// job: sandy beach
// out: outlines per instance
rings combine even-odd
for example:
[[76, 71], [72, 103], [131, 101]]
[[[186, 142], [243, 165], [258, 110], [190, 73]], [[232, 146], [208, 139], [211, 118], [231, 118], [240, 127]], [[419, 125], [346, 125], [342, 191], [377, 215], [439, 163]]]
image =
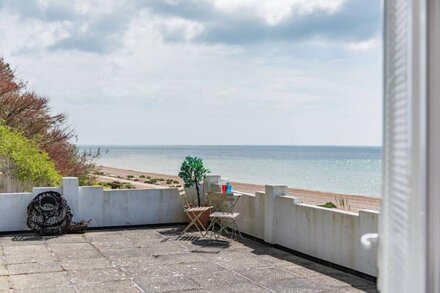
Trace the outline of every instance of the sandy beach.
[[[381, 199], [376, 197], [342, 194], [324, 192], [300, 189], [292, 188], [288, 188], [288, 194], [297, 197], [307, 204], [317, 205], [324, 204], [327, 202], [332, 202], [337, 205], [339, 209], [357, 212], [361, 209], [380, 210]], [[177, 176], [173, 175], [161, 174], [131, 170], [100, 166], [101, 175], [99, 176], [99, 180], [107, 182], [111, 180], [121, 180], [132, 183], [137, 188], [152, 188], [150, 187], [160, 188], [166, 185], [167, 180], [174, 182], [172, 186], [182, 184], [181, 179]], [[264, 191], [264, 185], [254, 184], [235, 182], [231, 182], [233, 189], [240, 192], [253, 194], [257, 191]], [[140, 181], [133, 181], [141, 176], [147, 178], [149, 177], [153, 179], [164, 179], [154, 184], [146, 183]], [[131, 179], [126, 178], [131, 175], [135, 177]]]

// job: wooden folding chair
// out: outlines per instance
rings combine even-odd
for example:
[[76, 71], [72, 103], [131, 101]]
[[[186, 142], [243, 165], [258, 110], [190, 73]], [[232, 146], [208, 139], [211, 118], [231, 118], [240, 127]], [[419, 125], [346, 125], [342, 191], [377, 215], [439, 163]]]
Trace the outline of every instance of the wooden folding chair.
[[181, 235], [185, 234], [192, 226], [196, 227], [202, 236], [203, 237], [207, 234], [207, 230], [203, 224], [201, 223], [200, 218], [205, 211], [211, 210], [211, 207], [191, 207], [191, 203], [189, 202], [184, 189], [183, 188], [179, 188], [179, 195], [181, 199], [183, 205], [184, 211], [187, 216], [189, 220], [189, 223], [182, 232]]
[[[231, 195], [219, 193], [208, 193], [208, 198], [209, 202], [213, 207], [214, 212], [210, 214], [211, 223], [206, 230], [213, 232], [213, 236], [217, 240], [223, 231], [227, 234], [232, 238], [237, 238], [237, 231], [240, 238], [243, 238], [239, 229], [236, 222], [237, 219], [240, 214], [233, 211], [241, 195]], [[231, 232], [228, 231], [228, 226], [232, 226]], [[217, 224], [219, 228], [216, 232], [215, 228]]]

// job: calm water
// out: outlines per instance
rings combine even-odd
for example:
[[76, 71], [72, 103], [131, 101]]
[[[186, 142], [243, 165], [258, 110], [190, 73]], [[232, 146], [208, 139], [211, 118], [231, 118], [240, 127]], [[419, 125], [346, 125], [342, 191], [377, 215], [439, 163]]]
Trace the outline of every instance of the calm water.
[[379, 196], [381, 187], [381, 147], [343, 147], [311, 146], [92, 146], [83, 146], [82, 149], [94, 149], [100, 147], [103, 152], [97, 163], [107, 166], [167, 174], [177, 174], [182, 160], [188, 155], [201, 157], [204, 161], [207, 168], [211, 170], [213, 174], [220, 174], [232, 181], [263, 184], [286, 184], [290, 187], [341, 193], [370, 195]]

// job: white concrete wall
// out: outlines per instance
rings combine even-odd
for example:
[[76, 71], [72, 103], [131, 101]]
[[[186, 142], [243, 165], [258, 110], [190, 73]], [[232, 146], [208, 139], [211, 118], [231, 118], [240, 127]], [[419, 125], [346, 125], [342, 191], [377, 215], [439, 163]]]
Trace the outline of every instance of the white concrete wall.
[[32, 193], [0, 193], [0, 232], [26, 231], [27, 206], [32, 199], [40, 192], [51, 190], [62, 193], [71, 208], [74, 215], [74, 220], [91, 220], [90, 227], [96, 227], [159, 224], [184, 222], [185, 218], [178, 190], [170, 188], [154, 189], [122, 190], [103, 190], [102, 187], [78, 187], [78, 182], [77, 178], [63, 178], [63, 182], [61, 187], [48, 188], [40, 187], [34, 188]]
[[28, 230], [26, 225], [27, 211], [27, 207], [30, 201], [39, 193], [45, 191], [51, 190], [60, 192], [62, 188], [56, 187], [52, 188], [36, 187], [38, 188], [33, 188], [33, 192], [21, 193], [0, 193], [0, 232], [17, 231], [23, 231]]
[[78, 201], [78, 218], [86, 220], [91, 219], [90, 227], [96, 227], [155, 224], [176, 223], [185, 221], [183, 210], [177, 189], [154, 189], [132, 190], [104, 190], [100, 187], [80, 187]]
[[321, 259], [371, 275], [377, 276], [376, 262], [377, 252], [373, 249], [368, 251], [363, 248], [360, 241], [362, 235], [368, 233], [377, 231], [377, 213], [373, 212], [361, 211], [359, 215], [346, 212], [302, 204], [294, 204], [291, 199], [284, 197], [280, 197], [277, 201], [277, 213], [276, 220], [277, 224], [274, 230], [274, 243], [284, 246]]
[[[272, 244], [277, 244], [293, 250], [373, 276], [377, 276], [377, 246], [367, 251], [362, 246], [360, 240], [361, 236], [367, 233], [377, 232], [378, 226], [378, 211], [360, 210], [360, 214], [299, 203], [296, 198], [280, 194], [284, 189], [277, 186], [266, 186], [266, 193], [259, 192], [254, 195], [246, 194], [242, 195], [234, 211], [241, 213], [238, 219], [238, 225], [241, 231]], [[273, 207], [268, 210], [268, 206]]]
[[[265, 192], [256, 192], [256, 194], [243, 194], [236, 205], [235, 211], [240, 213], [238, 220], [238, 225], [241, 231], [247, 234], [261, 239], [272, 244], [277, 244], [296, 251], [373, 276], [377, 276], [377, 247], [373, 246], [370, 250], [365, 250], [362, 246], [360, 240], [362, 235], [369, 233], [377, 233], [379, 212], [375, 211], [363, 210], [357, 213], [325, 208], [312, 205], [303, 204], [297, 198], [287, 195], [287, 186], [279, 185], [265, 185]], [[219, 179], [219, 175], [208, 175], [205, 190], [211, 191], [213, 187], [208, 184], [215, 184]]]
[[[300, 203], [293, 197], [285, 195], [288, 187], [266, 185], [265, 191], [254, 194], [243, 194], [236, 207], [236, 211], [240, 213], [238, 224], [242, 232], [261, 239], [269, 243], [276, 244], [349, 268], [377, 277], [377, 247], [367, 251], [361, 246], [360, 239], [363, 234], [377, 232], [378, 224], [378, 212], [365, 210], [355, 213], [324, 208]], [[63, 194], [74, 212], [76, 220], [91, 220], [91, 227], [158, 224], [184, 222], [185, 218], [177, 189], [111, 190], [105, 191], [100, 187], [78, 187], [77, 178], [64, 178], [62, 188], [34, 188], [32, 193], [0, 194], [0, 232], [27, 230], [26, 223], [26, 207], [35, 195], [44, 190], [56, 190]], [[200, 188], [204, 191], [211, 191], [211, 186], [206, 184]], [[217, 178], [208, 178], [207, 182], [215, 183]], [[189, 197], [194, 196], [194, 190], [188, 190]]]
[[249, 194], [245, 194], [241, 197], [237, 203], [235, 210], [240, 213], [238, 220], [238, 224], [241, 231], [249, 235], [262, 239], [264, 239], [265, 209], [264, 193], [259, 193], [259, 192], [254, 195]]
[[27, 210], [27, 206], [34, 197], [34, 193], [2, 193], [0, 196], [0, 232], [13, 231], [20, 231], [27, 230], [26, 221]]

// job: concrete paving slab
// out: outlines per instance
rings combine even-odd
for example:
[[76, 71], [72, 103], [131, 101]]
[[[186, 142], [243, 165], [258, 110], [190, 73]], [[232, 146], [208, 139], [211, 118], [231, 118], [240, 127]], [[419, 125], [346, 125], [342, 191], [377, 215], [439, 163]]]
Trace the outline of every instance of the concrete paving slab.
[[106, 258], [102, 257], [101, 258], [79, 259], [70, 259], [61, 261], [61, 264], [65, 270], [69, 271], [78, 270], [91, 270], [98, 269], [113, 268], [113, 264]]
[[176, 264], [187, 263], [200, 262], [208, 260], [210, 260], [207, 254], [190, 252], [186, 252], [188, 253], [183, 253], [162, 255], [153, 256], [154, 259], [162, 263], [169, 264]]
[[132, 266], [153, 265], [158, 265], [165, 264], [158, 259], [151, 256], [133, 257], [126, 257], [122, 256], [119, 258], [115, 258], [111, 259], [112, 263], [118, 267], [122, 268]]
[[136, 247], [133, 242], [130, 241], [126, 239], [121, 239], [118, 241], [112, 241], [96, 242], [92, 242], [93, 246], [99, 250], [101, 251], [119, 249], [136, 248]]
[[219, 287], [215, 289], [216, 292], [229, 293], [244, 293], [242, 292], [251, 293], [266, 293], [270, 292], [274, 293], [271, 290], [252, 283], [241, 283], [243, 284], [238, 284], [230, 285], [223, 287]]
[[57, 263], [55, 262], [49, 262], [51, 263], [43, 262], [38, 262], [34, 263], [14, 264], [12, 264], [8, 265], [7, 268], [9, 275], [26, 274], [41, 273], [63, 271], [62, 267]]
[[265, 282], [261, 282], [263, 286], [272, 290], [276, 292], [282, 293], [287, 292], [285, 293], [296, 292], [327, 292], [333, 289], [337, 289], [325, 283], [317, 283], [309, 281], [305, 279], [295, 278], [289, 278], [291, 279], [278, 280], [274, 280]]
[[72, 271], [68, 271], [68, 275], [73, 284], [83, 284], [98, 283], [110, 281], [122, 281], [128, 279], [127, 275], [119, 269], [110, 269], [107, 268], [103, 269], [86, 270]]
[[182, 273], [189, 274], [196, 274], [204, 272], [211, 272], [213, 273], [218, 271], [225, 270], [225, 268], [218, 265], [210, 261], [201, 261], [203, 262], [182, 263], [172, 264], [173, 267]]
[[[326, 273], [322, 271], [318, 268], [310, 267], [295, 265], [290, 265], [281, 267], [279, 268], [293, 274], [298, 277], [303, 278], [309, 278], [325, 274]], [[334, 271], [333, 269], [329, 268], [328, 267], [329, 270]]]
[[309, 279], [310, 280], [316, 282], [323, 282], [329, 284], [333, 286], [344, 287], [348, 285], [357, 288], [362, 288], [371, 286], [371, 282], [368, 281], [364, 279], [344, 273], [340, 272], [334, 273], [333, 272], [329, 274], [323, 274], [315, 276]]
[[121, 233], [125, 238], [132, 240], [131, 241], [137, 242], [141, 242], [145, 241], [145, 242], [153, 240], [162, 240], [167, 237], [155, 231], [144, 231], [140, 233], [139, 232], [138, 230], [126, 230]]
[[264, 281], [281, 280], [285, 279], [294, 278], [295, 276], [293, 274], [275, 267], [268, 267], [264, 268], [251, 268], [236, 270], [237, 273], [257, 283], [259, 283], [264, 280]]
[[37, 254], [41, 252], [49, 252], [48, 248], [44, 245], [22, 245], [18, 246], [8, 246], [3, 248], [3, 254], [6, 256], [10, 255], [23, 254]]
[[57, 258], [63, 261], [64, 260], [68, 260], [73, 259], [77, 260], [79, 259], [83, 259], [100, 258], [104, 256], [97, 250], [93, 248], [92, 249], [78, 250], [72, 250], [58, 251], [54, 253]]
[[87, 242], [87, 241], [83, 235], [84, 234], [67, 234], [69, 235], [56, 236], [48, 237], [44, 237], [44, 239], [46, 242], [47, 243], [83, 243]]
[[226, 286], [226, 285], [230, 286], [230, 285], [246, 283], [250, 283], [250, 281], [242, 276], [232, 271], [224, 270], [225, 271], [209, 272], [202, 272], [202, 273], [187, 275], [192, 279], [198, 283], [202, 288], [209, 290], [213, 290], [219, 287]]
[[3, 291], [9, 291], [10, 287], [10, 285], [9, 278], [6, 276], [0, 276], [0, 292]]
[[90, 293], [100, 293], [115, 292], [134, 293], [143, 292], [143, 290], [131, 281], [113, 281], [111, 282], [94, 283], [84, 284], [77, 284], [76, 287], [79, 292]]
[[53, 262], [57, 261], [56, 257], [48, 250], [45, 250], [47, 251], [37, 253], [21, 254], [17, 254], [7, 255], [3, 258], [5, 258], [5, 262], [7, 265], [12, 264], [28, 263], [49, 262]]
[[180, 276], [157, 277], [153, 278], [140, 276], [134, 278], [133, 281], [143, 289], [147, 292], [167, 292], [174, 291], [178, 292], [195, 289], [201, 289], [197, 283], [190, 279], [184, 276]]
[[47, 245], [50, 249], [52, 251], [56, 254], [58, 253], [62, 253], [66, 251], [72, 251], [79, 250], [81, 251], [90, 249], [94, 249], [94, 248], [91, 244], [86, 242], [87, 243], [54, 243], [48, 242]]
[[0, 247], [16, 246], [41, 245], [45, 245], [44, 239], [41, 237], [34, 234], [27, 233], [23, 233], [23, 234], [14, 235], [9, 236], [5, 235], [0, 236]]
[[264, 262], [277, 266], [295, 266], [293, 265], [302, 266], [310, 266], [316, 263], [311, 261], [294, 255], [274, 248], [268, 247], [269, 248], [255, 250], [251, 252], [247, 252], [245, 253], [253, 257], [258, 257], [258, 259]]
[[9, 276], [11, 285], [13, 289], [30, 289], [39, 288], [62, 287], [69, 287], [70, 283], [65, 272], [50, 272], [48, 273], [25, 274], [21, 275], [13, 275]]
[[333, 289], [328, 292], [333, 293], [340, 293], [338, 292], [345, 293], [360, 293], [364, 292], [371, 293], [376, 293], [378, 292], [375, 286], [367, 286], [369, 287], [359, 288], [348, 287]]
[[110, 259], [116, 259], [122, 257], [137, 257], [148, 256], [152, 254], [147, 253], [144, 251], [138, 248], [130, 248], [128, 249], [115, 249], [103, 250], [99, 251], [100, 254]]
[[118, 232], [106, 231], [90, 231], [92, 232], [88, 232], [82, 236], [89, 242], [112, 242], [120, 240], [121, 236], [122, 235]]
[[233, 270], [250, 268], [261, 267], [267, 267], [268, 264], [260, 260], [256, 257], [254, 257], [237, 252], [233, 251], [229, 253], [222, 253], [212, 259], [213, 262], [223, 267]]
[[152, 278], [156, 277], [167, 276], [179, 276], [183, 275], [182, 273], [173, 267], [169, 265], [142, 265], [138, 266], [133, 266], [125, 267], [120, 270], [124, 271], [127, 274], [133, 276], [147, 276]]
[[64, 286], [48, 287], [40, 288], [22, 289], [14, 290], [14, 293], [75, 293], [77, 292], [74, 287], [73, 285], [69, 286]]
[[6, 265], [2, 264], [0, 264], [0, 276], [5, 276], [9, 275], [9, 273], [6, 267]]
[[163, 228], [138, 228], [119, 230], [90, 231], [82, 235], [69, 235], [57, 237], [40, 237], [27, 234], [0, 237], [0, 293], [9, 292], [11, 287], [16, 292], [143, 292], [229, 292], [376, 292], [374, 283], [291, 254], [260, 242], [247, 238], [237, 241], [222, 238], [218, 242], [201, 238], [197, 232], [187, 234], [183, 237], [177, 237], [183, 226], [171, 226]]

